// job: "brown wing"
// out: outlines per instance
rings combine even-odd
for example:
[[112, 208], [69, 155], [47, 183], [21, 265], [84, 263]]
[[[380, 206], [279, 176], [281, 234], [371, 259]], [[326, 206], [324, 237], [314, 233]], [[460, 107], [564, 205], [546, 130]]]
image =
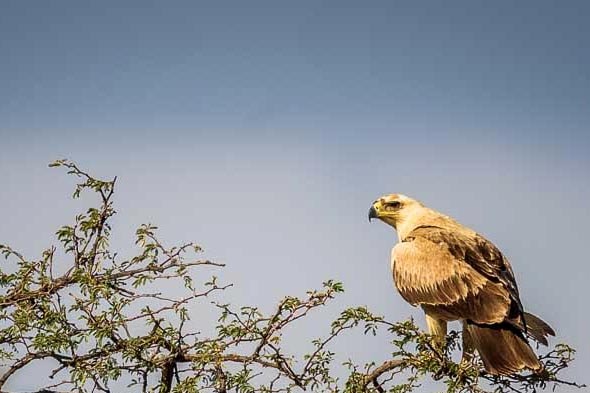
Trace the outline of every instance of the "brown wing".
[[[472, 238], [466, 235], [449, 231], [438, 227], [419, 227], [410, 233], [404, 240], [394, 247], [392, 254], [393, 269], [396, 286], [404, 299], [413, 304], [419, 304], [428, 312], [448, 320], [467, 319], [476, 323], [489, 324], [498, 323], [515, 318], [520, 320], [518, 293], [508, 264], [503, 269], [497, 255], [503, 259], [500, 252], [483, 238], [476, 236]], [[503, 277], [499, 272], [507, 272]]]
[[523, 313], [523, 309], [513, 271], [508, 261], [495, 245], [478, 234], [473, 234], [473, 236], [469, 236], [459, 232], [450, 231], [440, 227], [432, 226], [421, 226], [414, 229], [404, 240], [409, 240], [417, 237], [421, 237], [435, 243], [441, 243], [445, 244], [451, 254], [457, 259], [464, 261], [481, 274], [493, 282], [497, 283], [501, 283], [508, 292], [520, 315]]

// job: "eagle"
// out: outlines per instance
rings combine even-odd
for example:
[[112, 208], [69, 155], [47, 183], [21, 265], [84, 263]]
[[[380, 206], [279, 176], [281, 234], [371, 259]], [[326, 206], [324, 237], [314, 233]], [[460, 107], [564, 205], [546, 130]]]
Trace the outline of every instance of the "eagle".
[[547, 337], [556, 335], [554, 330], [540, 318], [524, 311], [514, 274], [509, 261], [492, 242], [446, 215], [425, 206], [420, 202], [401, 194], [390, 194], [377, 199], [369, 209], [369, 220], [378, 219], [393, 227], [398, 235], [398, 242], [393, 248], [391, 254], [391, 267], [396, 288], [407, 303], [423, 308], [429, 333], [441, 344], [445, 341], [448, 322], [459, 320], [462, 324], [463, 348], [463, 359], [469, 359], [476, 350], [483, 362], [486, 372], [496, 375], [509, 375], [528, 369], [538, 372], [542, 372], [542, 365], [528, 342], [528, 337], [547, 346]]

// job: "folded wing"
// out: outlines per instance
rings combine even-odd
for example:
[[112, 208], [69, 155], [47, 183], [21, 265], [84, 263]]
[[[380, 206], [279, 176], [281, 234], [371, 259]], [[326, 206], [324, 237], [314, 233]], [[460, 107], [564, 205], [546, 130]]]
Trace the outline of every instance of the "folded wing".
[[[546, 336], [555, 334], [545, 322], [532, 314], [524, 313], [513, 272], [508, 261], [494, 245], [479, 235], [470, 231], [450, 230], [437, 226], [419, 226], [410, 232], [392, 251], [392, 268], [396, 287], [404, 299], [412, 304], [421, 306], [427, 314], [443, 320], [462, 320], [466, 326], [465, 333], [469, 334], [488, 371], [497, 374], [509, 374], [525, 368], [536, 370], [542, 367], [524, 336], [528, 334], [539, 342], [546, 343]], [[527, 320], [530, 321], [530, 331], [527, 330]]]

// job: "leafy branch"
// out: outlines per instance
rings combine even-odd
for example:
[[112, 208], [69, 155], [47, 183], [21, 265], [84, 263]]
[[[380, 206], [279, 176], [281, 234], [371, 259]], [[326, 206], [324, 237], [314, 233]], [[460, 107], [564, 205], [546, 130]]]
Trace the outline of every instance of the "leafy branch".
[[[49, 166], [63, 168], [77, 179], [73, 197], [78, 199], [86, 190], [98, 196], [98, 204], [75, 216], [73, 222], [58, 229], [56, 235], [57, 245], [44, 250], [39, 258], [31, 259], [7, 245], [0, 244], [0, 252], [6, 260], [0, 269], [0, 360], [3, 366], [0, 376], [0, 393], [14, 375], [32, 368], [36, 360], [49, 359], [56, 365], [47, 378], [55, 383], [39, 387], [41, 391], [111, 392], [131, 389], [142, 392], [275, 392], [316, 391], [357, 393], [408, 392], [414, 390], [427, 375], [445, 384], [448, 392], [532, 392], [551, 386], [583, 386], [561, 378], [560, 373], [572, 363], [575, 350], [564, 344], [558, 345], [540, 358], [545, 367], [543, 373], [499, 378], [485, 373], [477, 359], [457, 364], [451, 360], [451, 354], [459, 348], [459, 334], [449, 334], [444, 354], [412, 321], [392, 322], [372, 313], [365, 307], [347, 307], [332, 324], [326, 336], [311, 340], [312, 350], [301, 357], [286, 353], [282, 346], [288, 328], [327, 305], [344, 290], [342, 284], [331, 280], [300, 297], [288, 296], [279, 301], [273, 312], [265, 314], [256, 306], [236, 307], [221, 301], [219, 296], [233, 285], [221, 283], [215, 274], [225, 265], [202, 258], [203, 249], [193, 242], [168, 247], [158, 236], [158, 228], [150, 224], [141, 225], [136, 231], [136, 254], [122, 261], [110, 248], [111, 219], [116, 213], [113, 206], [116, 178], [106, 181], [94, 178], [69, 160], [57, 160]], [[334, 350], [345, 331], [361, 328], [365, 335], [376, 335], [380, 331], [391, 337], [391, 359], [379, 365], [372, 363], [361, 366], [351, 361], [344, 362], [348, 374], [339, 373]], [[213, 312], [217, 316], [213, 327], [204, 333], [195, 329], [207, 328], [201, 322]], [[176, 289], [174, 295], [162, 291], [163, 287]], [[196, 313], [205, 306], [209, 311]]]

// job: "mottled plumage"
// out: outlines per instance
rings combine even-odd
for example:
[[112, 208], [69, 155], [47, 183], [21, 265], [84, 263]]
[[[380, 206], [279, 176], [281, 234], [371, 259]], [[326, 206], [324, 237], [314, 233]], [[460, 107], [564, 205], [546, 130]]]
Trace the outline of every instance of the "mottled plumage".
[[476, 349], [481, 357], [488, 372], [496, 374], [511, 374], [526, 368], [539, 371], [541, 365], [526, 339], [527, 335], [546, 345], [546, 335], [554, 335], [553, 330], [538, 317], [524, 312], [514, 275], [510, 264], [497, 247], [480, 235], [449, 217], [424, 206], [419, 202], [402, 195], [392, 194], [381, 198], [374, 203], [369, 214], [369, 218], [378, 218], [397, 229], [399, 241], [392, 251], [391, 266], [396, 287], [403, 298], [411, 304], [421, 306], [426, 314], [430, 333], [441, 336], [446, 334], [446, 321], [461, 320], [464, 326], [463, 333], [465, 351]]

